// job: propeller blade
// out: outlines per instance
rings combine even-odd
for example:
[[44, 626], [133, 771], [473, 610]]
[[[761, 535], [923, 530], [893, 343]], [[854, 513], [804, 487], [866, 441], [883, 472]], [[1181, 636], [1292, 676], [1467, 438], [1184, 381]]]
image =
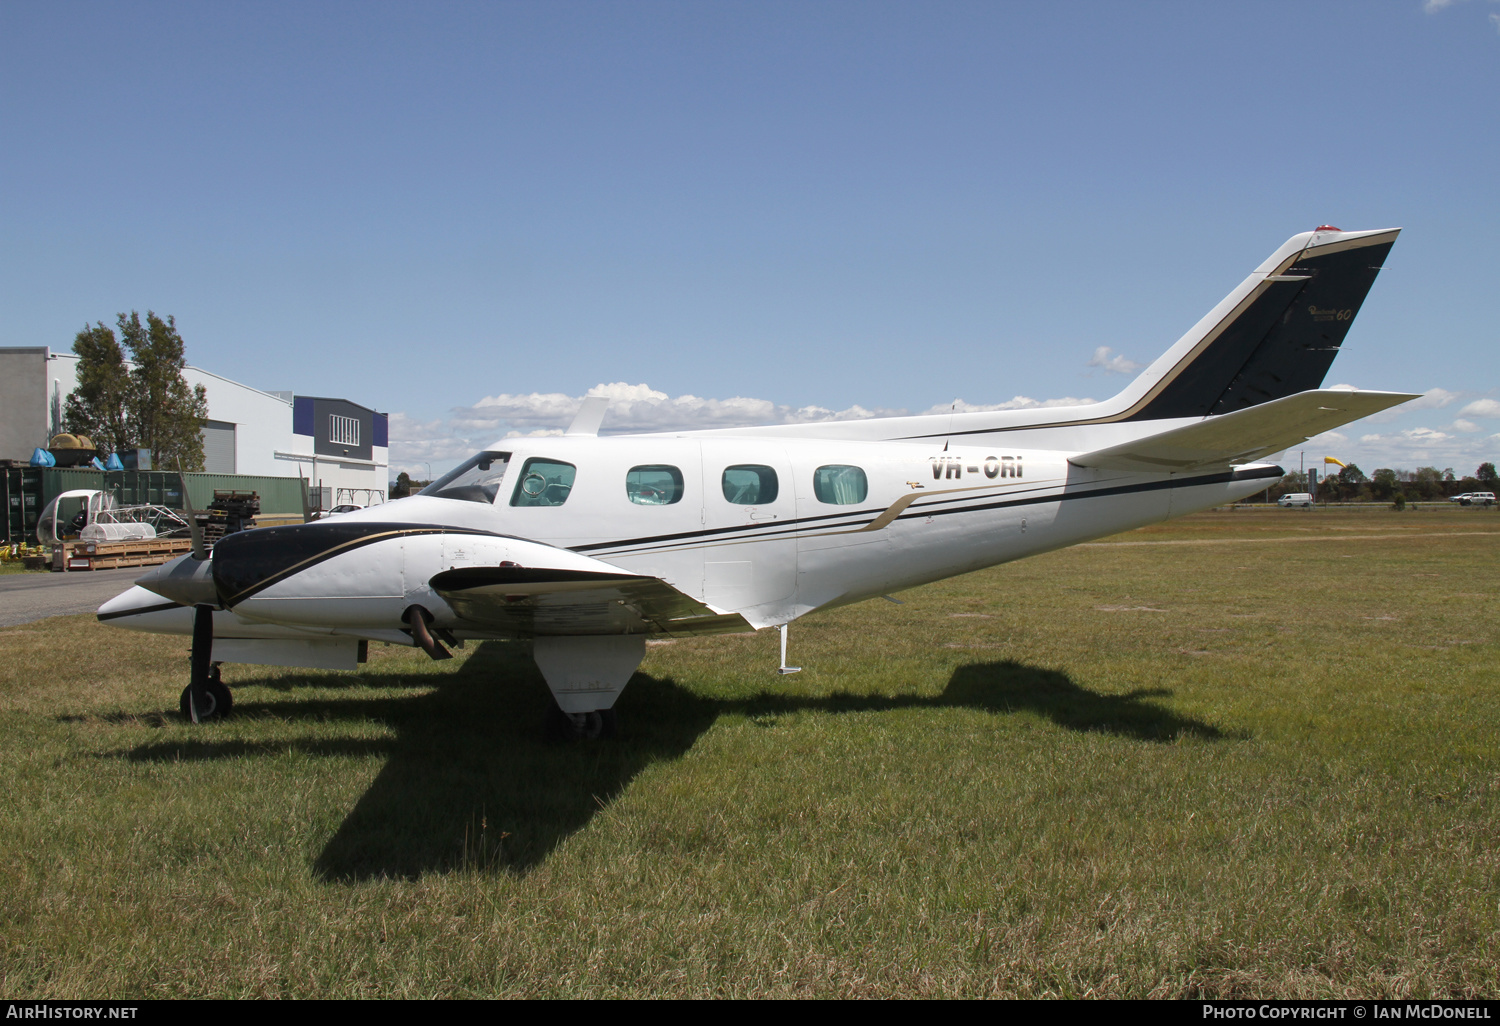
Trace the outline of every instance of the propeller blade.
[[191, 501], [186, 480], [179, 460], [178, 467], [179, 480], [181, 484], [184, 506], [188, 514], [188, 523], [192, 544], [192, 551], [194, 559], [201, 561], [209, 558], [201, 526], [198, 521], [196, 513]]

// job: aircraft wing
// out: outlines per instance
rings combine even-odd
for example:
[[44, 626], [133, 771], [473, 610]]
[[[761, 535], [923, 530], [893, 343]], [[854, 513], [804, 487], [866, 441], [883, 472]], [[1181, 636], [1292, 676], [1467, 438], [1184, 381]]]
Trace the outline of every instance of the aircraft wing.
[[579, 635], [660, 634], [679, 636], [747, 631], [753, 627], [738, 613], [719, 613], [657, 577], [595, 571], [503, 566], [459, 568], [440, 572], [429, 583], [461, 617], [483, 627], [521, 635]]
[[1415, 394], [1348, 390], [1311, 390], [1131, 441], [1071, 457], [1069, 463], [1082, 467], [1143, 472], [1167, 472], [1248, 463], [1298, 444], [1318, 434], [1419, 397]]

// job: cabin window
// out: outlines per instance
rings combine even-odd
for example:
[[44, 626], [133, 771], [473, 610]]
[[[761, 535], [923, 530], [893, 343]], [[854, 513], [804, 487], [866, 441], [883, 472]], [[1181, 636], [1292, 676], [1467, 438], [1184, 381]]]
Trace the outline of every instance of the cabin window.
[[560, 506], [566, 502], [576, 475], [576, 467], [571, 464], [554, 460], [534, 457], [525, 462], [512, 494], [510, 505], [514, 507]]
[[419, 494], [423, 495], [493, 504], [498, 493], [501, 480], [506, 472], [510, 452], [485, 451], [471, 458], [422, 489]]
[[725, 500], [738, 505], [759, 505], [773, 502], [778, 494], [778, 479], [774, 468], [762, 465], [735, 465], [725, 469], [722, 478], [722, 489]]
[[847, 465], [826, 465], [816, 469], [814, 476], [814, 493], [819, 502], [845, 505], [863, 503], [868, 495], [868, 484], [865, 472], [859, 467]]
[[684, 492], [684, 478], [678, 467], [667, 465], [645, 465], [631, 468], [626, 475], [626, 491], [631, 502], [640, 505], [668, 505], [680, 502]]

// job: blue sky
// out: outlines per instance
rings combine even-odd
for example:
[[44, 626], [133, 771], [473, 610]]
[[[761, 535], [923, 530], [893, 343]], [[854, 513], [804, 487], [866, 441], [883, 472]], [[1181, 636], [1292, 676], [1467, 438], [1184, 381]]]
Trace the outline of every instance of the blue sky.
[[258, 387], [346, 397], [393, 413], [393, 470], [436, 468], [503, 433], [559, 427], [580, 395], [604, 383], [641, 401], [621, 405], [615, 426], [805, 418], [830, 414], [1110, 396], [1129, 379], [1117, 370], [1151, 361], [1288, 236], [1326, 222], [1350, 229], [1405, 226], [1328, 382], [1430, 393], [1421, 403], [1316, 444], [1363, 466], [1473, 466], [1500, 457], [1500, 189], [1500, 4], [1491, 0], [1276, 3], [547, 3], [3, 4], [0, 14], [0, 345], [68, 346], [82, 324], [145, 308], [176, 315], [192, 363]]

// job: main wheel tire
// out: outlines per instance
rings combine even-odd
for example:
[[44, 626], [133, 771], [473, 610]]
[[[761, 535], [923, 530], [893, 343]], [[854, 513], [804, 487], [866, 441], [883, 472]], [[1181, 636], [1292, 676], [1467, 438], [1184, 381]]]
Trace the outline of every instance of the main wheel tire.
[[[203, 697], [200, 701], [198, 712], [198, 722], [202, 723], [217, 719], [222, 719], [230, 714], [233, 704], [232, 694], [229, 688], [221, 682], [216, 667], [210, 678], [205, 684]], [[191, 694], [193, 686], [189, 685], [183, 689], [180, 698], [180, 710], [183, 717], [191, 723], [192, 719]]]
[[546, 723], [546, 734], [550, 740], [563, 743], [573, 743], [602, 740], [615, 737], [617, 733], [617, 717], [614, 709], [598, 710], [581, 714], [571, 714], [564, 712], [554, 701], [549, 710]]

